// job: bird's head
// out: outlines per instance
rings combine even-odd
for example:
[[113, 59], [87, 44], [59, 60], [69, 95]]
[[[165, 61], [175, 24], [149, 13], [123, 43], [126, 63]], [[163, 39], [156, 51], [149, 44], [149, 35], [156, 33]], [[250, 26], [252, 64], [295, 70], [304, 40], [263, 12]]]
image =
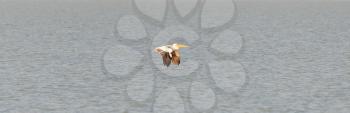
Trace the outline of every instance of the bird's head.
[[171, 46], [175, 49], [186, 48], [190, 46], [188, 46], [183, 44], [179, 44], [175, 43]]

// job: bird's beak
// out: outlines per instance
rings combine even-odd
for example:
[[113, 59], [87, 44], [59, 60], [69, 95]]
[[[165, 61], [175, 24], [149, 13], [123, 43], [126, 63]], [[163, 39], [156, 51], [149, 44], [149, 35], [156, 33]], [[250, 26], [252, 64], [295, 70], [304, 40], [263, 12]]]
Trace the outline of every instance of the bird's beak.
[[189, 47], [189, 46], [181, 44], [178, 44], [178, 47], [181, 48], [185, 48]]

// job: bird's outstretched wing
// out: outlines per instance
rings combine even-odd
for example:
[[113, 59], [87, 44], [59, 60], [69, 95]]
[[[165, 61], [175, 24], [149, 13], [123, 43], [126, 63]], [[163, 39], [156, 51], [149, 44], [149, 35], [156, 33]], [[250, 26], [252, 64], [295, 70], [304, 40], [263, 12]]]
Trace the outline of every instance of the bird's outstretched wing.
[[173, 64], [179, 65], [180, 63], [180, 55], [178, 50], [176, 50], [171, 53], [172, 55], [172, 59], [171, 59]]
[[171, 61], [172, 58], [170, 57], [168, 52], [161, 52], [160, 55], [161, 55], [163, 60], [163, 64], [167, 66], [168, 67], [170, 65]]

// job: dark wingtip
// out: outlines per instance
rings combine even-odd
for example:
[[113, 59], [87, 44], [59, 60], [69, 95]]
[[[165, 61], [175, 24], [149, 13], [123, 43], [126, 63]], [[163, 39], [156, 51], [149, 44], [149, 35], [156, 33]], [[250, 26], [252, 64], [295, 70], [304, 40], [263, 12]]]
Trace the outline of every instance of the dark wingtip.
[[164, 66], [169, 67], [169, 65], [165, 64], [164, 65]]

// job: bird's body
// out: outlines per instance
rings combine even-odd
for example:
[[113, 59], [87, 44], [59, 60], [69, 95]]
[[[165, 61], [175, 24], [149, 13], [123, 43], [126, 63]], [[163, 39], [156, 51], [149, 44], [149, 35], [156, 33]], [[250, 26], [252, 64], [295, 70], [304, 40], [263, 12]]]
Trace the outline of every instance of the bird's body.
[[179, 65], [180, 63], [180, 54], [179, 49], [182, 48], [188, 47], [188, 46], [180, 44], [178, 44], [174, 43], [176, 44], [161, 46], [154, 49], [154, 50], [161, 55], [163, 60], [163, 64], [168, 67], [171, 63], [174, 64]]

